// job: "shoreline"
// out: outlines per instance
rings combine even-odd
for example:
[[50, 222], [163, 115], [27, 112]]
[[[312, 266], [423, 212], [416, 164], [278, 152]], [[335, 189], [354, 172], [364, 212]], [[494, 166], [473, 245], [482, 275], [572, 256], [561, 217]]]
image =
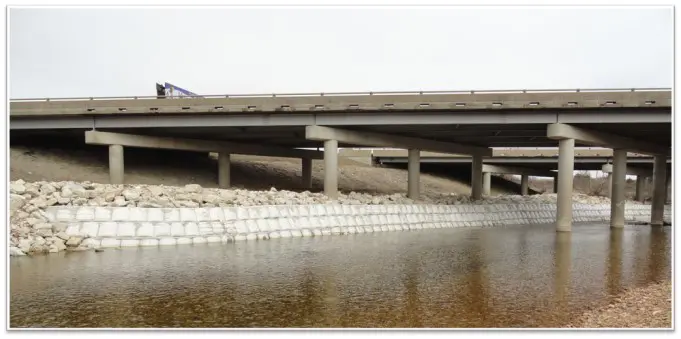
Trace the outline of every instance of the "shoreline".
[[[43, 182], [29, 183], [19, 180], [10, 183], [10, 255], [54, 253], [66, 250], [90, 250], [102, 247], [148, 246], [263, 239], [279, 237], [358, 233], [432, 228], [494, 226], [527, 223], [548, 223], [554, 221], [556, 194], [521, 196], [489, 196], [473, 203], [467, 195], [424, 195], [423, 199], [415, 201], [407, 198], [404, 194], [378, 195], [350, 192], [333, 201], [320, 193], [281, 191], [272, 188], [268, 191], [208, 189], [194, 184], [181, 187], [146, 185], [111, 185], [86, 182]], [[574, 195], [575, 221], [606, 221], [609, 214], [609, 198]], [[643, 221], [650, 216], [649, 205], [629, 201], [628, 220]]]

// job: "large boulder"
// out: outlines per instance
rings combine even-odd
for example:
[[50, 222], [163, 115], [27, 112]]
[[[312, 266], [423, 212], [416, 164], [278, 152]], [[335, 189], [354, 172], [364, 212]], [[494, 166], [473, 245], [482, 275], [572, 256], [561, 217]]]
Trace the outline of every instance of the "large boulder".
[[10, 194], [10, 217], [12, 217], [15, 213], [18, 210], [24, 206], [26, 202], [26, 199], [19, 195], [15, 194]]

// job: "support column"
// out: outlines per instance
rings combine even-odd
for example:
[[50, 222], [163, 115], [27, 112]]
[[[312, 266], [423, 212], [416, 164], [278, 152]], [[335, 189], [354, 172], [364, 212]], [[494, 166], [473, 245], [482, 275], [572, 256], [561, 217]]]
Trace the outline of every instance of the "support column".
[[522, 175], [521, 176], [521, 195], [523, 196], [527, 196], [529, 193], [529, 176], [524, 174]]
[[613, 169], [610, 177], [611, 179], [612, 190], [611, 195], [611, 220], [610, 224], [611, 228], [623, 228], [625, 219], [625, 188], [626, 182], [627, 150], [615, 149], [613, 152]]
[[123, 146], [119, 145], [109, 145], [109, 161], [110, 183], [113, 184], [124, 184], [124, 151]]
[[326, 140], [324, 143], [324, 193], [330, 198], [334, 199], [338, 197], [338, 140]]
[[558, 176], [556, 175], [553, 179], [553, 193], [557, 193], [558, 191]]
[[663, 226], [664, 208], [666, 188], [665, 186], [666, 176], [666, 157], [664, 156], [656, 155], [654, 159], [653, 188], [653, 193], [651, 211], [651, 226]]
[[671, 173], [667, 173], [667, 175], [665, 187], [665, 203], [671, 203], [672, 197], [672, 191], [671, 184], [672, 182], [671, 177]]
[[415, 200], [419, 198], [420, 190], [420, 184], [419, 180], [420, 172], [420, 150], [416, 149], [409, 149], [408, 152], [408, 198]]
[[471, 200], [477, 200], [481, 199], [482, 195], [482, 178], [483, 174], [482, 170], [483, 164], [483, 159], [481, 155], [475, 155], [472, 157], [471, 188]]
[[491, 173], [489, 172], [484, 172], [483, 175], [483, 195], [490, 195], [491, 193]]
[[644, 195], [646, 180], [647, 182], [646, 177], [639, 175], [638, 174], [636, 181], [635, 200], [641, 202], [643, 202], [645, 198]]
[[574, 155], [575, 139], [560, 139], [559, 144], [558, 183], [557, 207], [556, 222], [556, 231], [561, 232], [570, 232], [572, 224], [572, 201], [573, 187], [574, 165]]
[[311, 188], [312, 184], [312, 159], [310, 158], [302, 158], [302, 184], [303, 188], [307, 188], [307, 189]]
[[607, 198], [608, 196], [611, 200], [612, 199], [613, 185], [613, 177], [612, 179], [613, 173], [608, 173], [607, 176], [607, 184], [608, 189]]
[[230, 160], [230, 153], [220, 152], [218, 154], [218, 184], [220, 189], [226, 189], [231, 187]]

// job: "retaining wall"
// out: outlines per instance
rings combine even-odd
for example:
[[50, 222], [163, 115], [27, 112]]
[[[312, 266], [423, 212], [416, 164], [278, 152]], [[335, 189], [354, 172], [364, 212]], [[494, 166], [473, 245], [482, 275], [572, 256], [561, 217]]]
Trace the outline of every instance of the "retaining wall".
[[[551, 223], [555, 221], [556, 204], [499, 204], [495, 205], [292, 205], [215, 208], [167, 208], [51, 207], [47, 209], [47, 217], [53, 223], [63, 223], [67, 236], [84, 237], [83, 245], [97, 247], [142, 246], [169, 245], [292, 237], [396, 231], [435, 228], [472, 227]], [[573, 204], [574, 222], [608, 222], [610, 215], [610, 204], [595, 205]], [[650, 221], [650, 205], [627, 204], [624, 217], [630, 221]], [[670, 221], [671, 206], [665, 206], [665, 220]]]

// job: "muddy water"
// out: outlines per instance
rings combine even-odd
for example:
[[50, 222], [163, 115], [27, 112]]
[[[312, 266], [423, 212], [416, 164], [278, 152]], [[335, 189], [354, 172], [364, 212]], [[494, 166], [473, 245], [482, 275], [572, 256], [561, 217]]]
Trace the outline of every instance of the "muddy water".
[[384, 327], [559, 327], [586, 309], [607, 303], [624, 288], [639, 286], [669, 278], [671, 274], [671, 229], [633, 226], [614, 232], [605, 225], [573, 226], [572, 234], [557, 234], [551, 225], [474, 229], [447, 229], [272, 240], [255, 242], [114, 250], [98, 253], [67, 253], [39, 257], [10, 259], [10, 327]]

